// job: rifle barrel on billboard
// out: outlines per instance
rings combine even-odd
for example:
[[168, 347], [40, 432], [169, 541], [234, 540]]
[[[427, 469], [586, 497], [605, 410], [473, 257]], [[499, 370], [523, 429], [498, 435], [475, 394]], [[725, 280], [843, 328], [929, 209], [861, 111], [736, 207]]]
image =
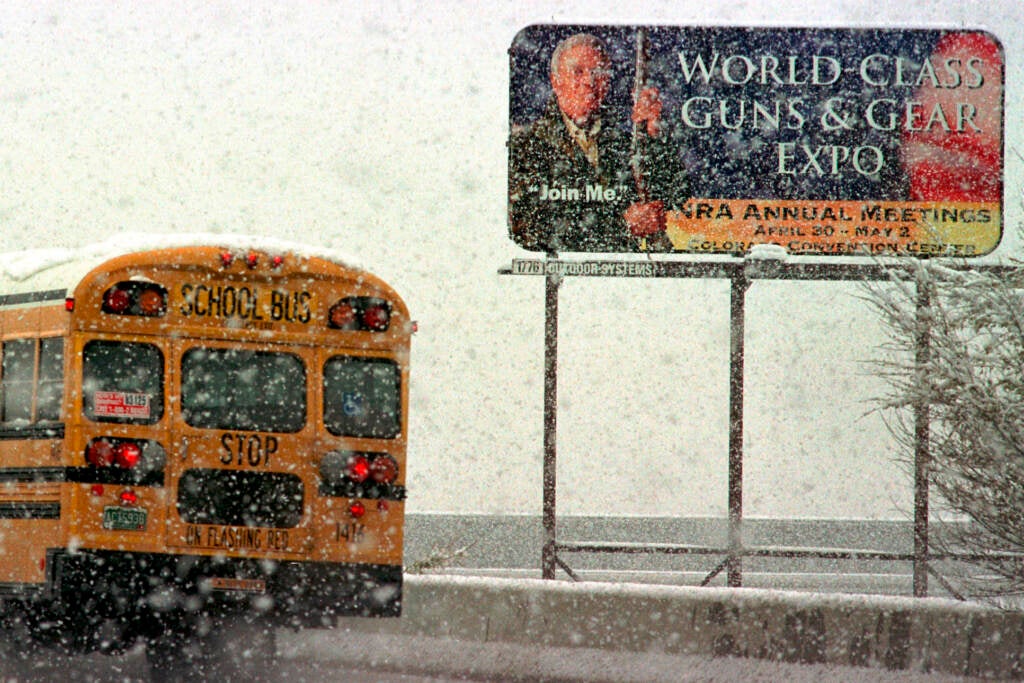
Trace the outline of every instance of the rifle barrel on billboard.
[[[645, 177], [646, 149], [645, 140], [641, 133], [643, 122], [634, 121], [632, 127], [631, 154], [631, 166], [638, 197], [640, 202], [648, 202], [648, 195]], [[648, 51], [647, 33], [646, 28], [637, 28], [636, 39], [636, 49], [633, 100], [634, 107], [638, 102], [646, 86], [647, 77]]]

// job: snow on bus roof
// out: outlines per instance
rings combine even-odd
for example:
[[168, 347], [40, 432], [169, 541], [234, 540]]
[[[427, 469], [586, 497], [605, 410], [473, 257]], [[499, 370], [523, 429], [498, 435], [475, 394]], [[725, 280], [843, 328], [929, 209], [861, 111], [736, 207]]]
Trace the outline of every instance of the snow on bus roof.
[[78, 248], [47, 248], [10, 252], [0, 257], [0, 294], [67, 289], [73, 288], [88, 272], [105, 261], [123, 255], [166, 248], [194, 246], [212, 246], [233, 250], [256, 250], [274, 253], [290, 253], [303, 257], [317, 257], [351, 268], [368, 270], [355, 260], [336, 250], [312, 245], [300, 244], [263, 236], [211, 233], [152, 234], [139, 233], [121, 233], [106, 240]]

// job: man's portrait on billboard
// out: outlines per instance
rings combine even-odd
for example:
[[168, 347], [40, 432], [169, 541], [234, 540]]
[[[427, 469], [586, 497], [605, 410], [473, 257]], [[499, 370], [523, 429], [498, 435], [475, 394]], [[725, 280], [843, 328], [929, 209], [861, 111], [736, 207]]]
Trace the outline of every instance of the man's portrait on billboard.
[[509, 144], [509, 220], [513, 238], [525, 248], [550, 252], [565, 251], [606, 252], [671, 249], [665, 234], [666, 212], [687, 199], [689, 187], [678, 149], [665, 143], [658, 89], [629, 74], [636, 82], [630, 112], [609, 105], [614, 80], [624, 78], [633, 66], [615, 65], [604, 41], [590, 33], [575, 33], [559, 40], [550, 52], [540, 52], [549, 62], [549, 97], [539, 118], [513, 130]]

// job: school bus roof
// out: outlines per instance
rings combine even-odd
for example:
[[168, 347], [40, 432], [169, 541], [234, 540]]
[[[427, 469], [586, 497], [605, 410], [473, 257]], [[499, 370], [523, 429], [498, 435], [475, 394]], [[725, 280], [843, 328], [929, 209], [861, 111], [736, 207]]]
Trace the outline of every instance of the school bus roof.
[[14, 295], [32, 292], [54, 292], [54, 299], [72, 292], [85, 275], [104, 262], [116, 257], [159, 249], [195, 246], [211, 246], [236, 251], [256, 250], [273, 253], [291, 253], [299, 256], [316, 257], [350, 268], [372, 272], [352, 259], [335, 250], [259, 236], [206, 233], [159, 234], [155, 235], [126, 233], [80, 248], [33, 249], [0, 255], [0, 296]]

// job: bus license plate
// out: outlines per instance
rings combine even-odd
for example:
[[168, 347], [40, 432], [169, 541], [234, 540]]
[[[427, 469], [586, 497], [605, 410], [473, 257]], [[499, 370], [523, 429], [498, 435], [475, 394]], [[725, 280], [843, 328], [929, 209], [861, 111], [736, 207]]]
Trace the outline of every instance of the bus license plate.
[[145, 530], [147, 521], [147, 511], [139, 508], [128, 508], [112, 506], [104, 508], [102, 524], [103, 529], [118, 530]]
[[255, 593], [264, 593], [266, 590], [266, 584], [265, 580], [259, 579], [249, 579], [222, 577], [210, 577], [209, 584], [211, 588], [219, 590]]

